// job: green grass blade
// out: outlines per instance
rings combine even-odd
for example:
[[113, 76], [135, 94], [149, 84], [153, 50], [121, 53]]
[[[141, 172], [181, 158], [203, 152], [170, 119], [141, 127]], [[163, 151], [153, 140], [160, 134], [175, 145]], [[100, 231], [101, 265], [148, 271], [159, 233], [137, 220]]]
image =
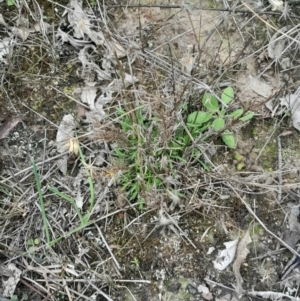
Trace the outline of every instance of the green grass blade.
[[33, 169], [34, 174], [35, 176], [36, 184], [38, 192], [40, 203], [42, 215], [43, 225], [47, 242], [48, 246], [50, 243], [50, 238], [48, 226], [45, 210], [43, 196], [41, 188], [41, 185], [39, 177], [34, 159], [32, 159]]

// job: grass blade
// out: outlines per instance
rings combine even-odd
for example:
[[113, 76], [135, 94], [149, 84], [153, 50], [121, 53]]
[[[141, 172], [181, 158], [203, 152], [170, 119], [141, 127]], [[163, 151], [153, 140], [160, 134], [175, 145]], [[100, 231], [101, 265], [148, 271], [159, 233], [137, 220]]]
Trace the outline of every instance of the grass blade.
[[32, 159], [33, 169], [34, 174], [35, 176], [36, 184], [38, 192], [40, 203], [41, 211], [42, 215], [43, 225], [46, 237], [47, 242], [48, 246], [50, 242], [50, 237], [49, 232], [47, 220], [45, 210], [43, 196], [41, 188], [41, 185], [36, 165], [34, 159]]

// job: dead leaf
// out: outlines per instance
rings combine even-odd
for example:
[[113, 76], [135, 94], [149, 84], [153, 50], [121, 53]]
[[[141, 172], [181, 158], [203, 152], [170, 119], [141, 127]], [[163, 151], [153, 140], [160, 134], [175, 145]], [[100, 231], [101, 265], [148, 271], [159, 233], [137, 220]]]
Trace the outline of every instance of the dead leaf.
[[19, 117], [13, 117], [0, 126], [0, 140], [5, 138], [10, 132], [21, 120]]
[[255, 77], [250, 76], [250, 79], [249, 86], [251, 89], [252, 90], [259, 95], [265, 97], [265, 98], [269, 98], [272, 94], [272, 86], [271, 86], [261, 79], [259, 79]]
[[213, 261], [214, 265], [215, 268], [219, 270], [223, 270], [233, 261], [235, 254], [238, 241], [238, 237], [237, 239], [233, 241], [225, 242], [224, 244], [226, 248], [220, 252], [219, 253], [215, 261]]
[[79, 149], [79, 142], [77, 138], [70, 138], [68, 143], [69, 153], [75, 153], [73, 154], [78, 155]]
[[15, 265], [16, 264], [10, 263], [12, 264], [8, 264], [7, 269], [9, 271], [13, 274], [9, 277], [7, 281], [3, 281], [3, 289], [4, 287], [3, 295], [6, 297], [10, 297], [10, 299], [13, 295], [17, 285], [20, 279], [20, 277], [22, 273]]
[[[56, 134], [57, 149], [59, 153], [69, 152], [70, 148], [70, 139], [74, 139], [74, 133], [76, 126], [76, 122], [73, 116], [74, 115], [69, 114], [64, 116], [58, 128], [57, 135]], [[68, 155], [64, 154], [57, 162], [57, 164], [62, 173], [65, 174], [67, 170], [67, 163]]]
[[252, 242], [251, 238], [249, 234], [249, 230], [247, 230], [247, 231], [242, 239], [238, 245], [237, 252], [237, 256], [235, 261], [233, 265], [233, 270], [237, 283], [235, 288], [236, 292], [238, 295], [238, 297], [242, 296], [242, 292], [243, 290], [242, 285], [243, 281], [242, 277], [240, 273], [240, 268], [242, 264], [246, 258], [249, 252], [248, 248], [247, 250], [247, 245]]

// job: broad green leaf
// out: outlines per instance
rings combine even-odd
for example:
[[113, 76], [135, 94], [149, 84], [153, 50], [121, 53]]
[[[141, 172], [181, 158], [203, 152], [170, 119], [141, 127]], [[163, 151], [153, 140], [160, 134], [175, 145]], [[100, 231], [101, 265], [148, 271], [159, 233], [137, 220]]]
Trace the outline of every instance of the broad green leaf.
[[230, 117], [234, 119], [237, 119], [238, 118], [243, 114], [244, 110], [242, 109], [238, 109], [228, 115], [228, 117]]
[[218, 102], [217, 98], [212, 95], [209, 93], [205, 93], [203, 97], [202, 102], [206, 109], [212, 112], [215, 112], [219, 110]]
[[236, 167], [238, 171], [241, 171], [245, 166], [246, 165], [242, 162], [238, 163]]
[[193, 127], [195, 125], [199, 126], [211, 119], [212, 115], [211, 113], [207, 113], [202, 111], [196, 111], [190, 114], [189, 115], [187, 119], [188, 125], [188, 126]]
[[223, 90], [221, 97], [222, 101], [226, 104], [230, 103], [232, 100], [234, 96], [234, 92], [232, 87], [227, 87], [227, 88]]
[[230, 148], [234, 149], [236, 146], [235, 138], [234, 137], [229, 130], [227, 130], [221, 135], [223, 136], [221, 136], [224, 143]]
[[15, 5], [15, 0], [7, 0], [7, 4], [8, 6], [12, 6]]
[[246, 114], [246, 115], [239, 119], [240, 120], [244, 122], [249, 121], [254, 115], [254, 113], [250, 111]]
[[212, 126], [213, 128], [218, 131], [224, 128], [225, 124], [225, 123], [224, 119], [220, 118], [217, 118], [213, 121]]

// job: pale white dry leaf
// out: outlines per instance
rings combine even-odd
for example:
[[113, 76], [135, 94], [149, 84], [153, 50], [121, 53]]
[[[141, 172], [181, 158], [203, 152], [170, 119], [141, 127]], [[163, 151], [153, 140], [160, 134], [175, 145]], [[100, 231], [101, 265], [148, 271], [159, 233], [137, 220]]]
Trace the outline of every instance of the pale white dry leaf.
[[209, 301], [213, 299], [213, 295], [212, 294], [209, 290], [208, 287], [207, 287], [204, 285], [201, 284], [197, 287], [198, 291], [204, 299]]
[[206, 254], [209, 255], [215, 250], [215, 247], [209, 247], [209, 248]]
[[285, 26], [285, 27], [280, 28], [280, 31], [276, 31], [274, 35], [272, 36], [268, 45], [268, 56], [273, 59], [277, 61], [281, 58], [286, 49], [287, 37], [283, 36], [282, 33], [284, 33], [291, 29], [293, 27], [289, 26]]
[[85, 35], [86, 35], [97, 45], [101, 45], [104, 43], [105, 39], [103, 33], [100, 31], [95, 31], [91, 29], [92, 25], [88, 16], [83, 10], [82, 7], [82, 3], [76, 0], [71, 0], [68, 5], [68, 7], [72, 9], [67, 9], [68, 16], [68, 20], [70, 24], [70, 25], [74, 30], [74, 37], [77, 38], [81, 38], [85, 39]]
[[107, 49], [109, 56], [114, 59], [117, 57], [118, 58], [122, 58], [126, 56], [126, 51], [122, 45], [116, 41], [115, 40], [111, 41], [107, 41], [106, 39], [105, 44], [105, 45]]
[[7, 265], [7, 270], [11, 272], [12, 274], [12, 276], [8, 277], [8, 278], [5, 282], [3, 279], [3, 286], [4, 290], [3, 292], [3, 296], [6, 297], [12, 298], [13, 295], [17, 285], [20, 280], [20, 277], [22, 273], [13, 263], [11, 263]]
[[76, 126], [76, 122], [73, 115], [69, 114], [68, 114], [63, 117], [63, 118], [58, 128], [57, 135], [56, 134], [57, 149], [59, 153], [63, 153], [64, 152], [69, 151], [69, 140], [73, 138], [74, 138], [74, 133]]
[[90, 41], [81, 40], [75, 39], [68, 34], [63, 31], [59, 28], [58, 28], [57, 32], [56, 37], [59, 41], [59, 38], [63, 44], [64, 43], [70, 42], [69, 43], [76, 48], [81, 48], [91, 43], [90, 42]]
[[252, 242], [249, 232], [249, 230], [247, 230], [247, 231], [242, 239], [238, 245], [237, 252], [237, 256], [235, 261], [233, 264], [233, 270], [236, 280], [236, 285], [235, 289], [238, 296], [239, 297], [243, 296], [242, 295], [243, 289], [242, 287], [243, 279], [240, 273], [240, 268], [242, 264], [245, 260], [249, 252], [248, 248], [247, 250], [247, 245]]
[[129, 74], [125, 73], [125, 79], [124, 77], [125, 86], [126, 88], [133, 84], [138, 82], [138, 81], [137, 77], [133, 76]]
[[284, 4], [282, 0], [268, 0], [269, 2], [272, 6], [272, 11], [283, 11]]
[[187, 48], [187, 50], [185, 54], [180, 60], [180, 62], [182, 66], [182, 71], [187, 73], [190, 74], [193, 68], [195, 60], [192, 53], [193, 45], [188, 45]]
[[40, 21], [35, 23], [34, 26], [34, 30], [37, 32], [42, 32], [44, 34], [51, 32], [52, 32], [53, 28], [53, 26], [46, 22], [45, 22], [41, 19]]
[[24, 27], [19, 27], [21, 28], [12, 27], [14, 28], [11, 28], [12, 33], [18, 37], [22, 39], [22, 41], [28, 40], [27, 39], [30, 33], [34, 32], [34, 30], [33, 29], [29, 29]]
[[249, 85], [250, 89], [252, 90], [259, 95], [265, 97], [265, 98], [269, 98], [272, 94], [272, 86], [268, 84], [260, 78], [260, 79], [250, 76]]
[[16, 42], [11, 38], [3, 38], [0, 42], [0, 61], [6, 64], [8, 63], [8, 62], [7, 58], [13, 46]]
[[84, 197], [81, 195], [80, 185], [79, 187], [78, 185], [77, 196], [76, 194], [76, 199], [75, 199], [77, 207], [81, 210], [82, 210]]
[[[74, 133], [76, 126], [76, 122], [74, 118], [71, 114], [69, 114], [64, 116], [58, 128], [58, 129], [56, 137], [57, 149], [59, 153], [63, 153], [69, 151], [69, 141], [74, 138]], [[57, 164], [62, 173], [65, 174], [67, 170], [67, 161], [68, 157], [67, 155], [63, 155], [60, 159], [57, 160]]]
[[238, 237], [237, 239], [232, 241], [226, 242], [224, 244], [226, 248], [225, 250], [219, 251], [219, 253], [216, 259], [216, 260], [213, 261], [214, 265], [215, 268], [219, 270], [223, 270], [233, 261], [235, 254], [238, 241]]
[[94, 111], [96, 109], [95, 106], [95, 99], [97, 94], [98, 88], [95, 87], [96, 83], [97, 82], [94, 82], [90, 83], [86, 83], [86, 86], [81, 89], [81, 95], [80, 97], [82, 102], [89, 105], [89, 108]]
[[81, 76], [83, 79], [85, 74], [85, 76], [90, 73], [96, 72], [98, 76], [98, 80], [102, 81], [103, 80], [109, 80], [111, 79], [111, 75], [114, 71], [114, 70], [101, 67], [105, 70], [102, 70], [95, 62], [91, 61], [88, 57], [87, 51], [90, 50], [95, 51], [93, 52], [97, 53], [97, 48], [93, 45], [86, 45], [84, 48], [79, 51], [78, 58], [79, 60], [82, 64], [82, 72]]

